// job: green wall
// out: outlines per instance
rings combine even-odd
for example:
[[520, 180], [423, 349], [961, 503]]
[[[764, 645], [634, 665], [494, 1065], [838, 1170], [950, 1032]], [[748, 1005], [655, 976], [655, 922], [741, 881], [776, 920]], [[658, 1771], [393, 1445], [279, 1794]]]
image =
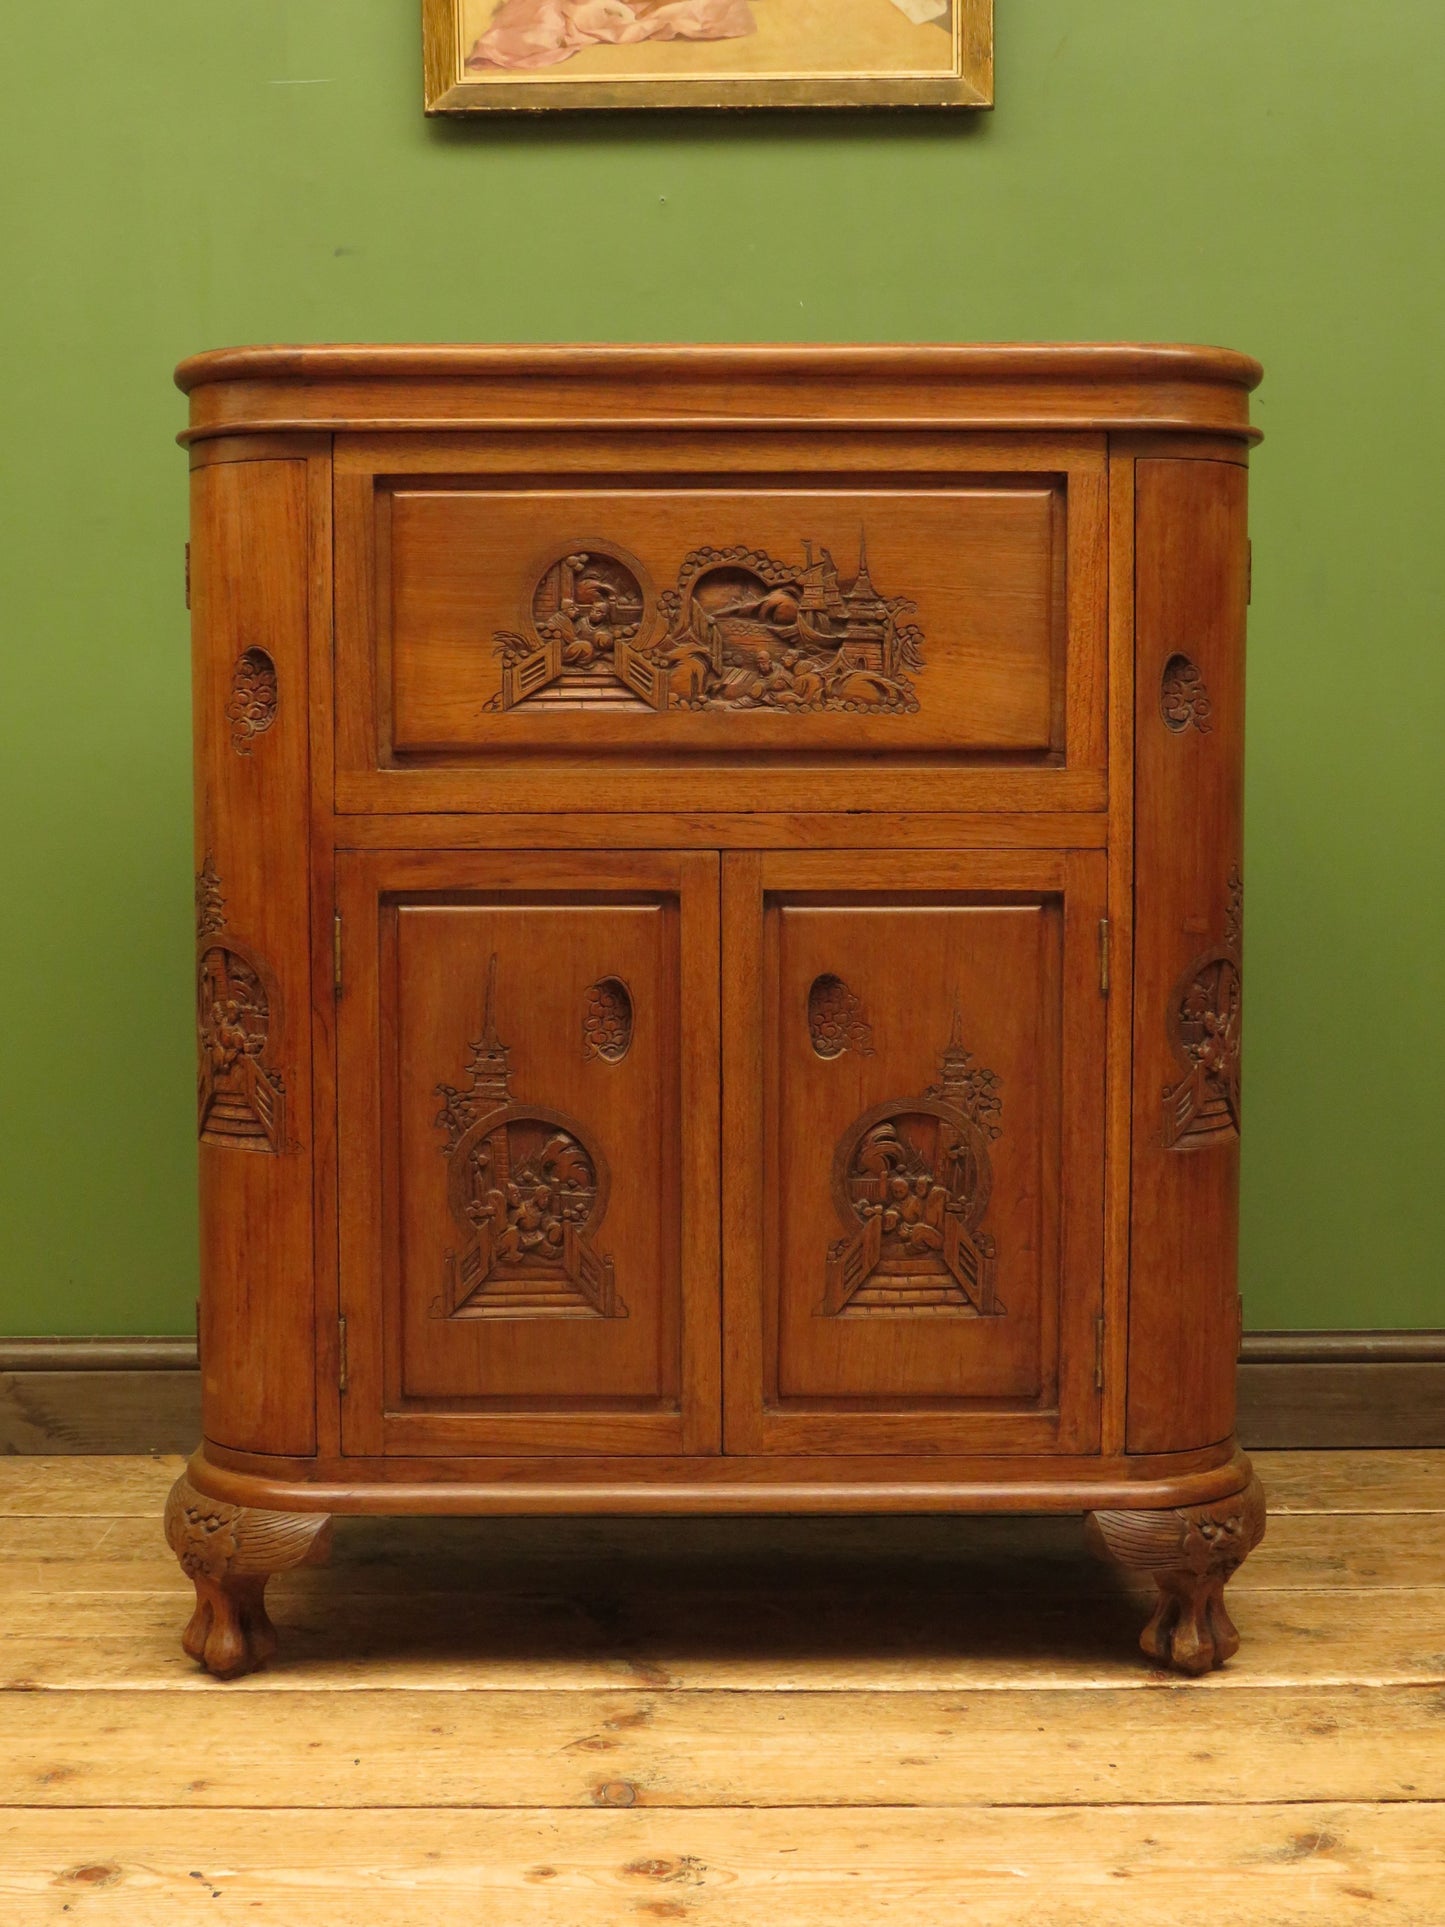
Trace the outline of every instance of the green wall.
[[138, 0], [111, 8], [48, 0], [9, 17], [0, 125], [3, 622], [3, 1159], [0, 1163], [0, 1332], [186, 1330], [195, 1291], [187, 653], [180, 580], [186, 492], [171, 364], [199, 347], [267, 340], [927, 340], [1115, 337], [1229, 343], [1266, 361], [1257, 414], [1269, 437], [1254, 466], [1248, 842], [1250, 986], [1243, 1272], [1252, 1326], [1445, 1325], [1445, 1185], [1434, 1163], [1445, 1083], [1440, 742], [1445, 695], [1440, 468], [1444, 9], [1418, 0], [998, 0], [998, 110], [977, 118], [645, 119], [503, 127], [427, 125], [421, 116], [417, 0]]

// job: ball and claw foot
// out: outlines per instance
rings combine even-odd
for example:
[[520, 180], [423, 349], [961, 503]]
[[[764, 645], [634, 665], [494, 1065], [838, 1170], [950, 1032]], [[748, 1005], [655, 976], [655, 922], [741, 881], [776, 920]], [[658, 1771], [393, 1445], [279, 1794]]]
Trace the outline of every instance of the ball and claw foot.
[[1100, 1511], [1089, 1514], [1085, 1528], [1094, 1551], [1129, 1569], [1151, 1573], [1160, 1591], [1154, 1614], [1140, 1638], [1141, 1649], [1157, 1662], [1197, 1676], [1223, 1664], [1239, 1650], [1240, 1639], [1224, 1603], [1224, 1585], [1265, 1534], [1265, 1502], [1259, 1481], [1254, 1476], [1240, 1493], [1212, 1504], [1160, 1511]]
[[305, 1564], [323, 1564], [330, 1550], [331, 1522], [329, 1515], [280, 1513], [237, 1506], [205, 1497], [182, 1475], [169, 1494], [165, 1514], [166, 1539], [195, 1587], [196, 1607], [181, 1639], [185, 1652], [218, 1679], [231, 1679], [257, 1669], [276, 1653], [277, 1637], [263, 1600], [270, 1574]]

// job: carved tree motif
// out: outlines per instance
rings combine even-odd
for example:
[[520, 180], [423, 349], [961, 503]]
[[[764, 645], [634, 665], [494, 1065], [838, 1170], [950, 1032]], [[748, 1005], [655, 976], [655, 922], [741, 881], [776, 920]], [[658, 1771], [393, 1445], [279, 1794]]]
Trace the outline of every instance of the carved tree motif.
[[1204, 952], [1193, 960], [1175, 987], [1168, 1013], [1170, 1043], [1185, 1075], [1163, 1091], [1163, 1133], [1165, 1148], [1194, 1149], [1225, 1137], [1238, 1136], [1240, 1120], [1242, 985], [1240, 949], [1242, 940], [1242, 880], [1236, 867], [1229, 872], [1224, 945]]
[[1174, 653], [1165, 663], [1160, 685], [1160, 712], [1165, 725], [1174, 733], [1182, 733], [1192, 726], [1202, 734], [1212, 730], [1212, 706], [1202, 674], [1195, 663], [1183, 653]]
[[506, 711], [525, 701], [562, 703], [601, 702], [659, 710], [769, 710], [781, 713], [833, 711], [867, 714], [914, 712], [919, 706], [909, 674], [923, 669], [921, 629], [906, 619], [915, 606], [906, 598], [881, 596], [869, 574], [865, 536], [860, 533], [859, 563], [851, 580], [844, 580], [828, 549], [806, 541], [801, 566], [740, 545], [702, 548], [686, 556], [675, 587], [654, 600], [642, 563], [613, 544], [581, 541], [545, 567], [527, 612], [531, 635], [500, 631], [494, 640], [502, 661], [502, 689], [487, 708]]
[[1265, 1534], [1265, 1501], [1258, 1479], [1252, 1478], [1246, 1489], [1230, 1498], [1206, 1505], [1159, 1511], [1134, 1510], [1100, 1511], [1089, 1515], [1086, 1529], [1095, 1551], [1129, 1569], [1151, 1573], [1159, 1589], [1155, 1611], [1139, 1642], [1143, 1651], [1155, 1660], [1196, 1676], [1221, 1665], [1237, 1651], [1240, 1641], [1222, 1597], [1226, 1582]]
[[851, 1232], [828, 1250], [823, 1315], [918, 1314], [1003, 1315], [995, 1284], [995, 1240], [981, 1229], [993, 1182], [989, 1144], [1002, 1133], [998, 1076], [976, 1064], [962, 1042], [961, 1018], [955, 1014], [952, 1036], [942, 1056], [941, 1079], [921, 1096], [885, 1101], [857, 1118], [835, 1151], [832, 1179], [835, 1207]]
[[444, 1291], [433, 1307], [433, 1315], [449, 1317], [586, 1316], [627, 1317], [627, 1309], [617, 1293], [612, 1259], [598, 1254], [592, 1241], [606, 1211], [609, 1177], [604, 1159], [588, 1142], [584, 1126], [562, 1113], [513, 1100], [509, 1051], [496, 1034], [494, 1009], [497, 956], [490, 960], [482, 1036], [471, 1044], [466, 1086], [437, 1085], [443, 1104], [435, 1123], [446, 1132], [449, 1207], [465, 1239], [460, 1251], [448, 1251]]
[[254, 739], [270, 729], [275, 720], [280, 696], [275, 662], [263, 648], [251, 647], [239, 657], [234, 667], [231, 690], [225, 713], [232, 726], [232, 744], [238, 754], [249, 756]]
[[862, 1056], [874, 1055], [871, 1027], [863, 1017], [861, 1001], [842, 979], [829, 972], [816, 978], [811, 987], [808, 1002], [808, 1017], [812, 1048], [817, 1056], [826, 1060], [835, 1058], [851, 1050]]
[[196, 879], [195, 896], [198, 939], [225, 928], [225, 901], [212, 857], [207, 853]]
[[284, 1148], [286, 1097], [283, 1077], [267, 1061], [275, 998], [264, 966], [256, 956], [228, 936], [224, 943], [215, 940], [226, 933], [225, 905], [217, 873], [208, 854], [196, 883], [197, 925], [198, 1128], [202, 1141], [247, 1150], [276, 1153]]
[[609, 976], [592, 985], [588, 989], [583, 1024], [583, 1060], [599, 1057], [611, 1063], [621, 1062], [631, 1047], [634, 1017], [632, 1000], [627, 985], [620, 979]]

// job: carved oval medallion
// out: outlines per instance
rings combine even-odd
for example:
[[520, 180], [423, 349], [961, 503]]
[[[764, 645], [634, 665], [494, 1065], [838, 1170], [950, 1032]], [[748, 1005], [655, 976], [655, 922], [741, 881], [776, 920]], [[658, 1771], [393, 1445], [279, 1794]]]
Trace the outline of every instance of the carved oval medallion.
[[234, 668], [230, 696], [224, 713], [232, 725], [232, 744], [239, 755], [249, 755], [254, 739], [269, 730], [275, 721], [279, 699], [278, 675], [274, 661], [262, 647], [250, 647], [238, 658]]
[[1183, 733], [1192, 726], [1201, 733], [1208, 733], [1212, 727], [1212, 706], [1202, 674], [1196, 664], [1185, 654], [1175, 652], [1165, 663], [1160, 686], [1160, 712], [1166, 727], [1176, 734]]
[[634, 1018], [633, 1004], [628, 986], [618, 977], [607, 977], [591, 985], [588, 990], [583, 1023], [583, 1059], [599, 1057], [611, 1063], [619, 1063], [627, 1054], [632, 1042]]
[[874, 1054], [871, 1027], [863, 1017], [861, 1001], [841, 978], [831, 973], [823, 973], [814, 980], [808, 998], [808, 1018], [812, 1049], [819, 1058], [830, 1061], [850, 1050], [865, 1056]]

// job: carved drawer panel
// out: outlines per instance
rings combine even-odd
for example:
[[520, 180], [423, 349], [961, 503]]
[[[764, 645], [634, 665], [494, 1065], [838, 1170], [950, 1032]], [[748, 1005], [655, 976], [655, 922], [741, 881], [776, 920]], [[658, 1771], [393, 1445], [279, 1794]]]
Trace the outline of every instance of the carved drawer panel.
[[889, 758], [888, 781], [913, 778], [936, 806], [953, 780], [989, 772], [996, 808], [1015, 805], [1031, 784], [1047, 807], [1098, 806], [1103, 757], [1094, 673], [1103, 636], [1103, 459], [1091, 448], [925, 450], [935, 466], [912, 472], [829, 471], [827, 455], [790, 473], [593, 475], [430, 472], [443, 453], [414, 448], [409, 472], [395, 449], [342, 451], [338, 495], [341, 542], [360, 565], [338, 595], [340, 792], [343, 807], [535, 807], [539, 788], [529, 774], [540, 751], [552, 758], [542, 796], [620, 808], [665, 801], [655, 785], [685, 782], [687, 804], [736, 804], [736, 778], [707, 765], [744, 758], [782, 807], [817, 801], [821, 773], [842, 802], [878, 806], [879, 758]]

